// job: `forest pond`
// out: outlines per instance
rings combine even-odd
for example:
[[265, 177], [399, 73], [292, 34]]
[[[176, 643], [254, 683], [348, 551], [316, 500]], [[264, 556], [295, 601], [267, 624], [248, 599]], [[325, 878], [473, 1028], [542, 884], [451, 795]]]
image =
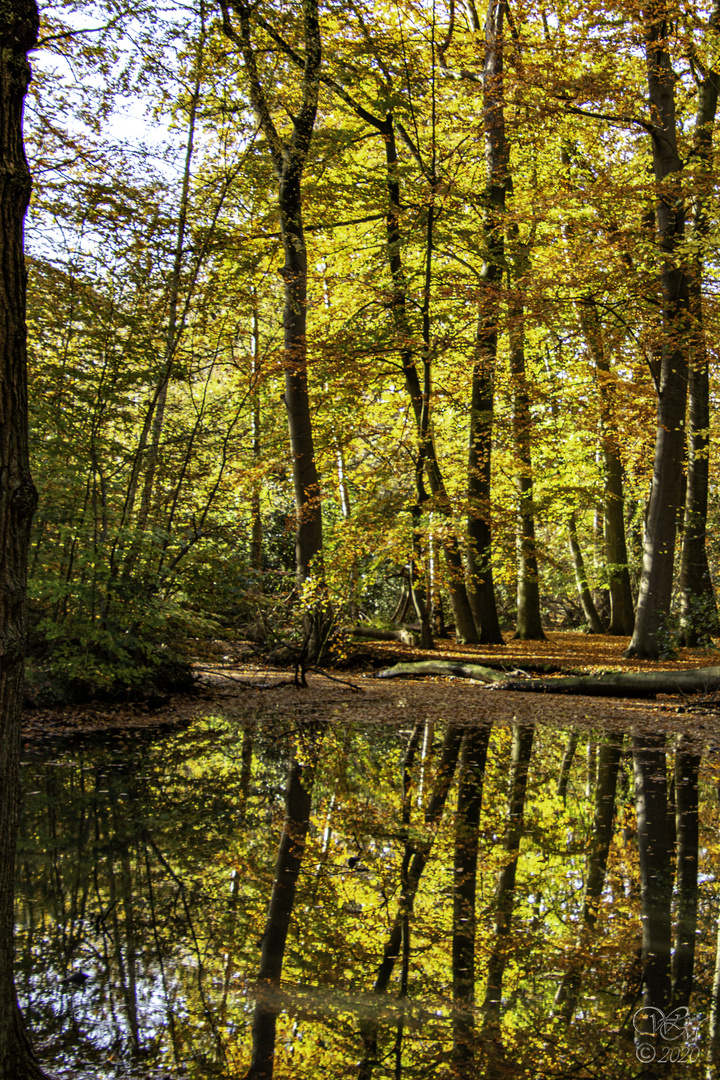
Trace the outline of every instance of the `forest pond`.
[[[280, 713], [198, 717], [186, 730], [158, 735], [127, 732], [24, 751], [17, 905], [18, 990], [41, 1060], [62, 1078], [243, 1078], [270, 1030], [277, 1078], [568, 1077], [652, 1075], [666, 1060], [681, 1077], [707, 1076], [718, 932], [718, 757], [708, 742], [651, 730], [415, 719], [410, 715], [384, 724], [336, 716], [328, 721]], [[281, 983], [258, 988], [257, 978], [281, 832], [298, 775], [313, 791], [309, 828], [289, 832], [300, 862], [288, 903]], [[668, 1003], [659, 1022], [642, 1009], [650, 1000]]]

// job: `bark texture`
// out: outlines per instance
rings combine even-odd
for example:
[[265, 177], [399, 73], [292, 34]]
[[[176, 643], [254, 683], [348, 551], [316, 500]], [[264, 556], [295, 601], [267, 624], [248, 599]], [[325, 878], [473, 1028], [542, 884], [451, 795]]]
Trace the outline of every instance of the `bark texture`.
[[609, 634], [631, 635], [634, 627], [634, 608], [630, 582], [624, 516], [623, 471], [619, 440], [614, 421], [614, 410], [612, 398], [612, 374], [596, 305], [591, 298], [581, 306], [581, 323], [595, 369], [600, 411], [600, 438], [604, 478], [604, 534], [607, 575], [610, 598], [610, 617]]
[[657, 327], [659, 363], [651, 362], [658, 397], [657, 424], [652, 485], [646, 521], [642, 572], [633, 637], [627, 655], [656, 659], [663, 651], [663, 630], [670, 608], [678, 515], [682, 504], [682, 480], [685, 444], [685, 418], [688, 384], [689, 282], [677, 255], [685, 231], [685, 210], [680, 189], [681, 162], [678, 149], [674, 91], [675, 78], [668, 49], [671, 24], [664, 0], [650, 4], [643, 15], [654, 171], [658, 192], [656, 210], [657, 239], [661, 263], [659, 275], [661, 318]]
[[14, 878], [18, 801], [19, 740], [26, 630], [26, 584], [29, 531], [37, 500], [29, 469], [26, 352], [26, 276], [23, 245], [23, 222], [32, 184], [24, 151], [22, 126], [23, 102], [31, 72], [26, 56], [37, 40], [39, 17], [34, 0], [10, 0], [0, 8], [0, 618], [0, 1079], [5, 1080], [30, 1080], [44, 1075], [35, 1061], [16, 1000], [13, 976]]
[[[683, 642], [693, 647], [706, 640], [719, 629], [717, 605], [708, 562], [706, 538], [709, 484], [710, 416], [709, 362], [705, 337], [702, 291], [703, 274], [702, 239], [707, 233], [707, 221], [703, 206], [706, 195], [712, 195], [715, 185], [712, 139], [717, 110], [720, 73], [711, 67], [699, 85], [693, 154], [700, 166], [701, 190], [695, 195], [690, 209], [689, 224], [690, 237], [696, 241], [690, 275], [689, 294], [691, 325], [686, 498], [680, 571], [680, 605]], [[720, 0], [715, 0], [708, 27], [715, 32], [720, 22]]]
[[542, 628], [535, 529], [534, 488], [532, 458], [532, 422], [525, 356], [525, 302], [523, 294], [524, 282], [530, 270], [530, 247], [519, 240], [516, 225], [513, 240], [513, 290], [509, 305], [510, 370], [512, 391], [512, 420], [517, 463], [516, 484], [517, 502], [516, 544], [518, 565], [517, 574], [517, 616], [515, 638], [522, 640], [542, 640], [546, 637]]
[[489, 0], [485, 29], [486, 34], [483, 89], [483, 118], [487, 180], [485, 192], [485, 214], [482, 231], [484, 261], [481, 276], [476, 335], [473, 359], [468, 460], [468, 563], [471, 605], [482, 643], [503, 644], [496, 605], [491, 558], [491, 469], [495, 371], [497, 354], [500, 287], [505, 267], [504, 235], [506, 198], [511, 186], [509, 167], [509, 147], [505, 129], [504, 100], [504, 50], [503, 45], [505, 0]]

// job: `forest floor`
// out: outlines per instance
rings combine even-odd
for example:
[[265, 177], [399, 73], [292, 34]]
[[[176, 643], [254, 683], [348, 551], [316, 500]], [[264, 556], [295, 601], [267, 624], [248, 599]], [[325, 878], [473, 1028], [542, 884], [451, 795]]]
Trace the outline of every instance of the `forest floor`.
[[545, 642], [508, 641], [504, 646], [461, 646], [443, 639], [432, 652], [391, 642], [365, 642], [349, 645], [342, 668], [307, 672], [307, 687], [294, 686], [293, 671], [269, 666], [242, 642], [215, 642], [196, 666], [198, 678], [196, 692], [145, 702], [110, 704], [98, 702], [61, 707], [28, 709], [24, 714], [23, 739], [26, 744], [51, 737], [91, 736], [120, 731], [173, 731], [196, 719], [214, 712], [241, 723], [249, 717], [295, 714], [299, 719], [323, 716], [337, 722], [408, 724], [420, 720], [509, 723], [538, 721], [559, 726], [596, 729], [640, 727], [671, 733], [691, 732], [703, 743], [720, 741], [720, 695], [659, 695], [655, 701], [508, 692], [464, 679], [444, 677], [378, 680], [374, 671], [401, 661], [429, 659], [457, 660], [519, 672], [598, 673], [602, 671], [651, 671], [720, 666], [720, 648], [682, 649], [675, 660], [656, 663], [622, 658], [628, 639], [571, 632], [549, 632]]

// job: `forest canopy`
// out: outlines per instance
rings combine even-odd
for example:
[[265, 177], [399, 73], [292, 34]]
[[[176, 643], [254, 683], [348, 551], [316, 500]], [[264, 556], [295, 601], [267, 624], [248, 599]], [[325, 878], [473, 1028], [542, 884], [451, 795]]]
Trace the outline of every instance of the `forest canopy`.
[[464, 643], [538, 637], [551, 625], [630, 635], [632, 653], [652, 658], [717, 631], [714, 589], [717, 468], [715, 411], [718, 328], [718, 216], [717, 183], [718, 2], [630, 4], [436, 3], [199, 3], [180, 6], [69, 3], [45, 6], [26, 110], [26, 141], [35, 187], [26, 227], [32, 468], [39, 495], [30, 560], [30, 690], [37, 698], [135, 692], [185, 684], [193, 641], [206, 636], [288, 640], [293, 629], [312, 660], [359, 623], [385, 628], [413, 622], [424, 645], [450, 627]]

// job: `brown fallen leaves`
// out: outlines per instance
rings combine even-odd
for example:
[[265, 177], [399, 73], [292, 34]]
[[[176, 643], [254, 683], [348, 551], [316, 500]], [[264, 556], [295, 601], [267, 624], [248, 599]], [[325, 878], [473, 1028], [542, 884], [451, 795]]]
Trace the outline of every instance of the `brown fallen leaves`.
[[22, 737], [34, 741], [49, 737], [83, 735], [96, 736], [120, 730], [169, 730], [184, 726], [194, 718], [216, 713], [242, 721], [249, 716], [295, 716], [300, 722], [322, 716], [338, 723], [397, 724], [405, 726], [418, 720], [455, 721], [471, 724], [490, 721], [500, 724], [537, 722], [565, 728], [575, 725], [587, 729], [646, 727], [671, 733], [694, 732], [700, 741], [720, 740], [720, 720], [711, 701], [705, 708], [693, 706], [677, 696], [654, 703], [598, 698], [521, 695], [494, 690], [460, 679], [436, 678], [398, 680], [390, 684], [373, 678], [373, 670], [405, 660], [452, 659], [513, 669], [599, 672], [605, 670], [630, 671], [687, 668], [720, 664], [720, 651], [713, 649], [682, 650], [677, 661], [657, 663], [622, 659], [627, 639], [552, 631], [545, 642], [510, 641], [504, 646], [461, 646], [442, 640], [432, 652], [387, 642], [364, 643], [357, 650], [363, 670], [353, 670], [351, 654], [349, 669], [327, 674], [308, 672], [306, 689], [292, 685], [292, 672], [267, 667], [233, 643], [216, 663], [203, 662], [197, 695], [179, 695], [155, 708], [140, 704], [70, 706], [26, 711]]

